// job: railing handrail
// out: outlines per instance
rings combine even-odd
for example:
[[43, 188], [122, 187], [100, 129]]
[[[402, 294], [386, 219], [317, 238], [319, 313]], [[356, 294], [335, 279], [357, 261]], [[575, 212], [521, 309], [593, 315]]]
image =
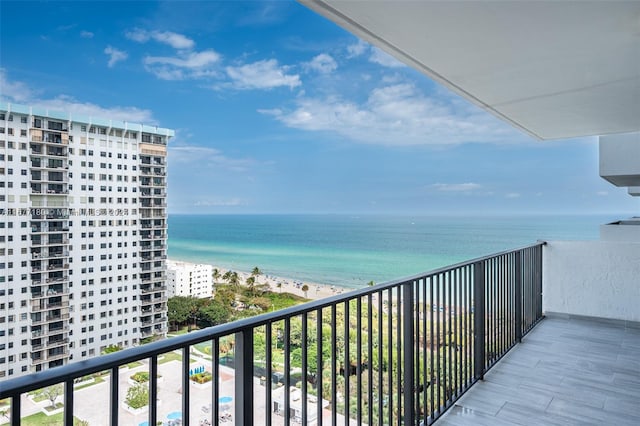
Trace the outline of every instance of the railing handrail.
[[506, 250], [411, 276], [359, 289], [276, 311], [211, 327], [184, 335], [176, 336], [166, 340], [154, 342], [94, 358], [75, 362], [31, 375], [22, 376], [0, 383], [0, 400], [15, 394], [28, 392], [57, 383], [63, 382], [70, 377], [78, 377], [110, 369], [159, 354], [172, 351], [221, 337], [263, 326], [267, 324], [316, 311], [353, 300], [368, 295], [378, 293], [419, 280], [430, 278], [448, 271], [475, 264], [512, 253], [545, 245], [544, 240], [515, 249]]

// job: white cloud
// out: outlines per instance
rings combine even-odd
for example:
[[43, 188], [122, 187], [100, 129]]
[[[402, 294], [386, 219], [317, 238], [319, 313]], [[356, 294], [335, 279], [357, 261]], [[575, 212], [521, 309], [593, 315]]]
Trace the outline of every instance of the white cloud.
[[322, 54], [316, 55], [311, 61], [304, 64], [305, 68], [324, 74], [330, 73], [336, 70], [338, 66], [334, 58], [327, 54]]
[[198, 78], [210, 76], [217, 76], [219, 73], [215, 68], [221, 57], [218, 53], [213, 50], [207, 50], [199, 52], [181, 52], [177, 57], [155, 56], [148, 56], [143, 59], [146, 69], [154, 74], [159, 78], [165, 80], [179, 80], [191, 78]]
[[277, 87], [286, 86], [292, 88], [302, 85], [298, 74], [287, 74], [288, 67], [284, 66], [279, 66], [276, 59], [269, 59], [256, 62], [235, 67], [226, 67], [227, 74], [232, 81], [233, 88], [242, 89], [269, 89]]
[[128, 55], [125, 51], [120, 50], [109, 45], [104, 49], [104, 53], [109, 56], [108, 67], [112, 68], [116, 63], [127, 59]]
[[516, 192], [510, 192], [512, 193], [508, 193], [504, 196], [507, 198], [512, 199], [520, 198], [521, 196], [521, 194]]
[[602, 196], [607, 196], [610, 194], [606, 191], [599, 191], [595, 193], [597, 194], [595, 195]]
[[92, 38], [94, 37], [94, 33], [89, 31], [84, 30], [80, 32], [80, 36], [83, 38]]
[[222, 169], [235, 172], [247, 172], [255, 162], [251, 159], [240, 159], [227, 157], [220, 151], [216, 149], [202, 146], [185, 145], [183, 146], [168, 146], [169, 153], [172, 162], [186, 164], [190, 167], [200, 167], [209, 170], [217, 170]]
[[140, 43], [144, 43], [148, 41], [150, 38], [150, 33], [147, 31], [140, 29], [136, 29], [129, 31], [125, 32], [125, 37], [129, 39]]
[[172, 65], [176, 67], [189, 68], [201, 68], [215, 63], [219, 61], [220, 55], [216, 52], [212, 50], [207, 50], [200, 52], [190, 52], [185, 54], [180, 57], [157, 57], [149, 56], [144, 58], [144, 63], [147, 65], [159, 64]]
[[376, 47], [371, 47], [371, 54], [369, 58], [370, 62], [376, 63], [382, 66], [392, 68], [396, 68], [405, 67], [406, 65], [399, 61], [397, 59]]
[[413, 86], [409, 84], [394, 84], [376, 88], [370, 92], [367, 100], [361, 104], [336, 96], [321, 98], [300, 97], [295, 100], [296, 105], [293, 110], [275, 109], [263, 109], [258, 111], [270, 115], [289, 127], [312, 131], [323, 131], [332, 132], [351, 140], [366, 143], [389, 145], [435, 145], [454, 144], [466, 142], [503, 142], [509, 138], [517, 138], [515, 131], [473, 106], [455, 105], [440, 98], [427, 97]]
[[0, 67], [0, 90], [1, 88], [0, 97], [4, 100], [19, 103], [28, 103], [35, 95], [33, 91], [24, 83], [19, 81], [10, 81], [7, 77], [4, 69]]
[[477, 190], [483, 187], [479, 184], [470, 182], [468, 183], [437, 183], [430, 186], [438, 191], [451, 192], [468, 192]]
[[352, 58], [360, 56], [366, 52], [370, 47], [370, 45], [362, 40], [359, 39], [357, 43], [347, 46], [347, 56], [348, 58]]
[[183, 35], [176, 33], [167, 31], [163, 32], [154, 31], [151, 36], [155, 40], [159, 42], [164, 43], [176, 49], [192, 49], [195, 45], [194, 41]]
[[45, 98], [39, 97], [35, 91], [22, 82], [16, 81], [11, 81], [7, 78], [4, 70], [0, 68], [0, 87], [2, 87], [2, 92], [0, 99], [7, 102], [13, 102], [28, 105], [32, 105], [55, 111], [60, 111], [87, 116], [119, 120], [135, 123], [142, 123], [152, 125], [158, 125], [157, 120], [153, 119], [152, 111], [135, 107], [119, 106], [106, 108], [93, 103], [79, 101], [71, 97], [64, 95], [60, 95], [54, 98]]
[[195, 42], [191, 39], [181, 34], [168, 31], [148, 31], [136, 28], [136, 29], [126, 32], [125, 36], [131, 40], [141, 43], [145, 43], [151, 39], [160, 43], [166, 44], [176, 49], [182, 50], [191, 49], [195, 46]]

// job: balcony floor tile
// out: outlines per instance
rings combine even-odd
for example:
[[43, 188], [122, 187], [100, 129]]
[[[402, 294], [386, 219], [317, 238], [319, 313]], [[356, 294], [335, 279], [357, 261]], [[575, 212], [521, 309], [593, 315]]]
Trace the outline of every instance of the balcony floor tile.
[[640, 328], [613, 322], [584, 319], [551, 317], [543, 320], [508, 354], [485, 375], [485, 379], [474, 386], [436, 423], [440, 425], [539, 425], [599, 425], [610, 424], [635, 426], [640, 424], [640, 362], [638, 356], [640, 349]]

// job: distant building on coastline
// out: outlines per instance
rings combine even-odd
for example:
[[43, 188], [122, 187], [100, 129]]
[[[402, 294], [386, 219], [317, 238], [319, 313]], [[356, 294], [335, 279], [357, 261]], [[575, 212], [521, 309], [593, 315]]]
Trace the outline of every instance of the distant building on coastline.
[[213, 265], [197, 264], [167, 260], [167, 292], [169, 297], [176, 296], [194, 297], [199, 298], [208, 298], [212, 296], [213, 290]]
[[108, 346], [126, 347], [139, 344], [142, 339], [166, 335], [166, 241], [167, 237], [166, 192], [166, 165], [167, 143], [174, 134], [172, 130], [120, 121], [53, 112], [42, 108], [0, 103], [0, 379], [23, 375], [98, 356]]

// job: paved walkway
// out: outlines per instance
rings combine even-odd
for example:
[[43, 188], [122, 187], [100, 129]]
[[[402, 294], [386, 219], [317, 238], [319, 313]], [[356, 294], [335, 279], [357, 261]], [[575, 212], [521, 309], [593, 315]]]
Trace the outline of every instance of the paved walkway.
[[526, 336], [521, 344], [516, 347], [485, 375], [485, 380], [472, 387], [436, 424], [440, 426], [566, 425], [640, 425], [640, 328], [629, 327], [602, 321], [554, 317], [545, 319]]

